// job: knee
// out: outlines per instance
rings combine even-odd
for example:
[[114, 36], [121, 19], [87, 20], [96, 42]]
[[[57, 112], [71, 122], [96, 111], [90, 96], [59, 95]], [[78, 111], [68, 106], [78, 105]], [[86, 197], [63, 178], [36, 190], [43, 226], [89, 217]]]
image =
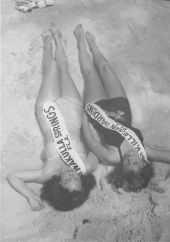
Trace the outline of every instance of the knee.
[[66, 76], [66, 79], [69, 75], [70, 77], [69, 69], [67, 67], [61, 66], [60, 67], [59, 72], [60, 70], [61, 80], [64, 76], [64, 79]]
[[108, 62], [104, 57], [100, 62], [100, 69], [101, 67], [102, 71], [106, 71], [106, 70], [110, 69], [110, 66]]
[[48, 75], [54, 71], [57, 70], [57, 64], [55, 60], [53, 59], [48, 62], [50, 63], [46, 63], [46, 62], [45, 60], [42, 64], [42, 71], [43, 75], [47, 76]]
[[58, 62], [59, 70], [61, 73], [68, 72], [69, 72], [69, 68], [67, 59], [65, 58], [60, 58]]
[[82, 72], [85, 78], [88, 78], [92, 76], [92, 74], [93, 76], [95, 71], [93, 70], [95, 69], [90, 66], [85, 66], [87, 67], [83, 68]]

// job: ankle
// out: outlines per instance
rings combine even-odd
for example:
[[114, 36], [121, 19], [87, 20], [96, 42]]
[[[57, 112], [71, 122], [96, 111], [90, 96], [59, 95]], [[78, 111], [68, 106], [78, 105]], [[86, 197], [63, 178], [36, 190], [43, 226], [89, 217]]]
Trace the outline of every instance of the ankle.
[[49, 49], [50, 51], [52, 47], [52, 43], [48, 42], [44, 43], [44, 49]]
[[77, 43], [77, 47], [80, 51], [83, 50], [83, 51], [86, 50], [86, 45], [84, 41], [80, 41], [78, 42]]

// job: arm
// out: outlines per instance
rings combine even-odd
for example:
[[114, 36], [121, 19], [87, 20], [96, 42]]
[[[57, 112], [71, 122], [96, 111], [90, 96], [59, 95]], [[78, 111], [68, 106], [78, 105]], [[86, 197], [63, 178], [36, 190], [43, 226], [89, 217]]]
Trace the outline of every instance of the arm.
[[154, 162], [159, 162], [166, 163], [170, 164], [170, 151], [166, 150], [161, 150], [155, 149], [147, 145], [145, 148], [149, 159]]
[[43, 174], [43, 170], [42, 168], [40, 169], [34, 169], [25, 170], [17, 172], [12, 173], [8, 175], [7, 179], [10, 185], [19, 193], [26, 198], [32, 209], [33, 210], [39, 210], [41, 209], [43, 204], [38, 195], [31, 190], [27, 185], [26, 183], [43, 183], [44, 181]]
[[89, 151], [89, 152], [86, 159], [86, 165], [87, 173], [92, 173], [96, 170], [98, 163], [99, 162], [97, 157], [93, 152]]
[[83, 122], [82, 124], [83, 132], [86, 142], [87, 143], [89, 147], [100, 160], [105, 162], [109, 165], [111, 162], [113, 166], [113, 155], [111, 151], [110, 153], [110, 150], [104, 147], [100, 142], [98, 137], [94, 131], [92, 135], [92, 129], [94, 129], [92, 126], [91, 128], [88, 122], [88, 119], [85, 113], [83, 115]]

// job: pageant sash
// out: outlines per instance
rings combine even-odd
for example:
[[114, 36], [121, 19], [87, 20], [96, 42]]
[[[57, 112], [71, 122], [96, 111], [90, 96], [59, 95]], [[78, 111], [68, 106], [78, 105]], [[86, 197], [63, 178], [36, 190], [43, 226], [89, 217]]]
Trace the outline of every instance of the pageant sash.
[[137, 136], [132, 130], [118, 122], [108, 117], [106, 113], [97, 105], [93, 103], [89, 103], [85, 105], [85, 110], [90, 117], [101, 125], [105, 128], [118, 132], [121, 136], [125, 138], [128, 143], [132, 145], [134, 149], [138, 152], [140, 158], [141, 158], [146, 161], [147, 161], [147, 155], [143, 145], [140, 140]]
[[49, 126], [54, 139], [54, 143], [59, 154], [63, 161], [69, 166], [73, 169], [79, 174], [81, 175], [86, 173], [86, 168], [83, 162], [73, 147], [71, 139], [68, 131], [65, 124], [64, 119], [60, 111], [57, 106], [54, 102], [49, 101], [44, 103], [43, 108], [43, 114]]

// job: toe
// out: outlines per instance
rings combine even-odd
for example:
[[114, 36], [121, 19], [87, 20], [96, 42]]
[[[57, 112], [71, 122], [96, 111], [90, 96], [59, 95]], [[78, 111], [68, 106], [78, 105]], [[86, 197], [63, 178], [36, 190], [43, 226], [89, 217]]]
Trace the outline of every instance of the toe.
[[53, 33], [57, 32], [56, 31], [56, 27], [54, 23], [51, 23], [49, 30]]
[[50, 42], [51, 38], [51, 32], [49, 31], [44, 31], [41, 36], [42, 36], [43, 41], [48, 41], [49, 40]]

